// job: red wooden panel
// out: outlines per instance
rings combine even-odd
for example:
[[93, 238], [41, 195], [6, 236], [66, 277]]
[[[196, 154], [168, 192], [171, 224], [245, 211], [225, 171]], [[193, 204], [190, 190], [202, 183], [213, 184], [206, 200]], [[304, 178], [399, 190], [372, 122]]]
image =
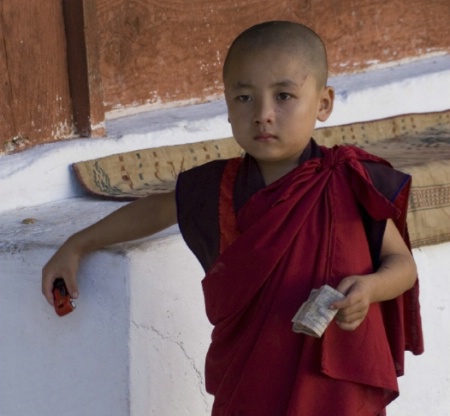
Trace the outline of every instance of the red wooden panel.
[[48, 0], [40, 2], [25, 0], [3, 0], [0, 4], [2, 8], [2, 25], [4, 44], [4, 57], [6, 57], [6, 71], [9, 84], [7, 91], [9, 91], [7, 106], [14, 122], [15, 131], [1, 129], [0, 143], [5, 150], [5, 144], [9, 151], [19, 150], [34, 144], [56, 140], [71, 135], [73, 130], [72, 125], [71, 104], [68, 86], [64, 31], [62, 15], [62, 3], [58, 0]]
[[0, 20], [0, 154], [8, 150], [12, 145], [7, 142], [8, 138], [10, 140], [16, 136], [16, 132], [13, 115], [11, 109], [11, 90], [8, 67], [3, 30], [3, 25]]
[[283, 19], [298, 21], [308, 24], [322, 36], [328, 46], [331, 73], [335, 74], [364, 69], [376, 63], [384, 63], [422, 56], [433, 51], [450, 51], [450, 26], [447, 22], [450, 15], [450, 0], [379, 0], [375, 2], [371, 0], [334, 0], [330, 1], [314, 0], [242, 0], [238, 1], [204, 0], [97, 0], [97, 17], [100, 39], [100, 67], [102, 75], [105, 105], [108, 111], [120, 108], [185, 100], [190, 102], [203, 101], [221, 94], [221, 67], [228, 45], [239, 32], [250, 25], [266, 20]]
[[221, 75], [221, 67], [228, 45], [238, 32], [249, 25], [271, 18], [287, 19], [293, 16], [293, 0], [266, 1], [260, 0], [225, 1], [219, 0], [134, 0], [97, 0], [97, 8], [100, 39], [100, 66], [102, 74], [105, 105], [107, 110], [137, 105], [161, 103], [183, 100], [201, 101], [222, 92]]

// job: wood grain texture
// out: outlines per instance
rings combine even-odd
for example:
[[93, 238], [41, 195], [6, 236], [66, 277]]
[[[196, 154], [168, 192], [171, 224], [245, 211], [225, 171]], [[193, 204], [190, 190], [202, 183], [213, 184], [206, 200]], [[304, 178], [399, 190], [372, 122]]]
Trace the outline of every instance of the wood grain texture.
[[1, 5], [2, 33], [4, 44], [4, 53], [9, 83], [9, 94], [10, 100], [7, 105], [14, 121], [15, 130], [11, 138], [11, 132], [0, 127], [0, 151], [12, 152], [26, 148], [34, 144], [57, 140], [72, 133], [71, 105], [68, 86], [64, 31], [63, 27], [61, 2], [57, 0], [48, 0], [44, 2], [34, 2], [26, 0], [2, 0]]
[[3, 5], [0, 1], [0, 146], [2, 143], [3, 138], [12, 138], [16, 136], [16, 129], [14, 123], [14, 117], [11, 108], [11, 103], [12, 97], [11, 86], [9, 76], [7, 53], [5, 46], [5, 42], [3, 30], [3, 12], [2, 7]]
[[330, 64], [330, 73], [337, 74], [362, 70], [376, 63], [388, 63], [421, 56], [434, 52], [450, 52], [450, 26], [447, 22], [450, 15], [450, 0], [379, 0], [375, 2], [368, 0], [332, 0], [328, 1], [316, 0], [242, 0], [238, 1], [208, 0], [97, 0], [97, 16], [100, 40], [100, 69], [102, 74], [105, 106], [106, 111], [122, 108], [187, 100], [192, 102], [205, 101], [222, 93], [221, 68], [227, 48], [236, 35], [246, 28], [260, 21], [282, 19], [303, 22], [319, 33], [327, 44]]
[[234, 1], [215, 1], [193, 0], [186, 1], [124, 0], [97, 0], [98, 21], [100, 30], [100, 48], [105, 104], [106, 110], [128, 106], [186, 100], [203, 101], [222, 92], [221, 69], [226, 51], [234, 36], [248, 26], [269, 18], [286, 19], [292, 15], [292, 1], [282, 0], [277, 2], [256, 0]]
[[300, 20], [313, 22], [313, 26], [323, 38], [328, 48], [331, 73], [337, 74], [345, 72], [360, 71], [375, 64], [384, 64], [423, 56], [435, 52], [443, 52], [450, 53], [450, 28], [448, 21], [450, 14], [450, 2], [446, 0], [379, 0], [375, 2], [370, 0], [346, 1], [332, 0], [328, 2], [313, 0], [305, 16], [298, 16]]
[[89, 98], [90, 112], [89, 116], [90, 130], [90, 135], [94, 137], [104, 136], [106, 132], [105, 129], [105, 114], [103, 98], [102, 75], [101, 76], [99, 53], [99, 42], [96, 0], [83, 0], [84, 31], [85, 43], [90, 46], [86, 49], [87, 69], [87, 75], [89, 90]]
[[69, 84], [72, 103], [75, 132], [82, 137], [104, 134], [104, 111], [101, 84], [101, 77], [98, 66], [98, 38], [96, 34], [96, 15], [95, 0], [63, 0], [64, 23], [66, 36]]

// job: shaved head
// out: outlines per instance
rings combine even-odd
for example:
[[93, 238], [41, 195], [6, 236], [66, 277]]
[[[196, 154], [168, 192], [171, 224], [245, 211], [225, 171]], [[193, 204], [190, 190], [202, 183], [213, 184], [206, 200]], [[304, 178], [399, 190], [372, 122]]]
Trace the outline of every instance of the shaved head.
[[285, 21], [270, 21], [253, 26], [243, 32], [235, 39], [230, 47], [223, 66], [223, 78], [226, 78], [228, 71], [234, 60], [244, 56], [250, 56], [261, 51], [273, 49], [291, 54], [298, 57], [305, 66], [308, 72], [316, 78], [318, 88], [322, 88], [326, 86], [328, 74], [328, 68], [326, 52], [324, 44], [318, 35], [312, 30], [302, 24]]

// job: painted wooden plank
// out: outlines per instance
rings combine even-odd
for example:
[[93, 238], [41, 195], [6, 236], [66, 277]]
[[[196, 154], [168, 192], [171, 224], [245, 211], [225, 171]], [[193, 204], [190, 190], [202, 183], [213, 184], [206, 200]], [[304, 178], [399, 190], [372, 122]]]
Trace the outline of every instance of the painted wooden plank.
[[11, 89], [8, 66], [3, 29], [3, 21], [2, 4], [0, 1], [0, 153], [6, 152], [13, 147], [12, 146], [11, 142], [16, 135], [16, 130], [14, 124], [14, 118], [11, 109]]
[[2, 136], [2, 142], [10, 144], [9, 152], [20, 150], [34, 144], [57, 140], [71, 135], [73, 130], [72, 125], [71, 105], [68, 86], [65, 47], [65, 39], [62, 20], [62, 6], [59, 0], [48, 0], [44, 2], [31, 2], [27, 0], [2, 0], [2, 26], [10, 95], [10, 100], [7, 105], [11, 112], [16, 130], [14, 140], [7, 136]]
[[98, 19], [100, 39], [100, 67], [102, 72], [105, 107], [107, 111], [130, 106], [145, 105], [157, 105], [173, 101], [199, 102], [222, 93], [221, 68], [227, 49], [234, 36], [248, 26], [267, 19], [285, 19], [292, 18], [292, 6], [294, 2], [290, 0], [269, 1], [263, 0], [220, 1], [216, 0], [138, 0], [131, 2], [124, 0], [97, 0]]
[[95, 0], [63, 0], [64, 20], [67, 43], [67, 53], [69, 82], [73, 108], [73, 114], [76, 133], [83, 137], [104, 135], [104, 115], [101, 85], [101, 76], [98, 69], [98, 56]]
[[376, 2], [369, 0], [320, 1], [316, 0], [244, 0], [234, 1], [212, 0], [97, 0], [97, 17], [100, 40], [100, 67], [102, 75], [105, 109], [113, 114], [120, 115], [123, 108], [140, 106], [157, 107], [170, 102], [202, 102], [222, 94], [221, 69], [227, 48], [232, 40], [240, 31], [253, 24], [266, 20], [282, 19], [303, 22], [310, 26], [322, 36], [328, 47], [331, 74], [337, 74], [363, 70], [375, 64], [383, 64], [421, 57], [429, 53], [450, 52], [450, 26], [447, 22], [450, 11], [450, 2], [446, 0], [436, 0], [432, 2], [424, 0], [380, 0]]

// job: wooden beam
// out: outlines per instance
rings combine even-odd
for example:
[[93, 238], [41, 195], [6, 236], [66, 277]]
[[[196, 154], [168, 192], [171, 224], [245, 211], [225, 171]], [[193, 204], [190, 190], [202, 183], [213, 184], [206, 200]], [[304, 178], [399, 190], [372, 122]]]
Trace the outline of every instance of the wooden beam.
[[64, 19], [67, 43], [67, 56], [70, 92], [72, 100], [74, 121], [77, 134], [83, 137], [96, 136], [101, 136], [105, 134], [104, 121], [105, 115], [104, 111], [101, 78], [99, 67], [98, 48], [98, 37], [96, 21], [96, 0], [63, 0]]

